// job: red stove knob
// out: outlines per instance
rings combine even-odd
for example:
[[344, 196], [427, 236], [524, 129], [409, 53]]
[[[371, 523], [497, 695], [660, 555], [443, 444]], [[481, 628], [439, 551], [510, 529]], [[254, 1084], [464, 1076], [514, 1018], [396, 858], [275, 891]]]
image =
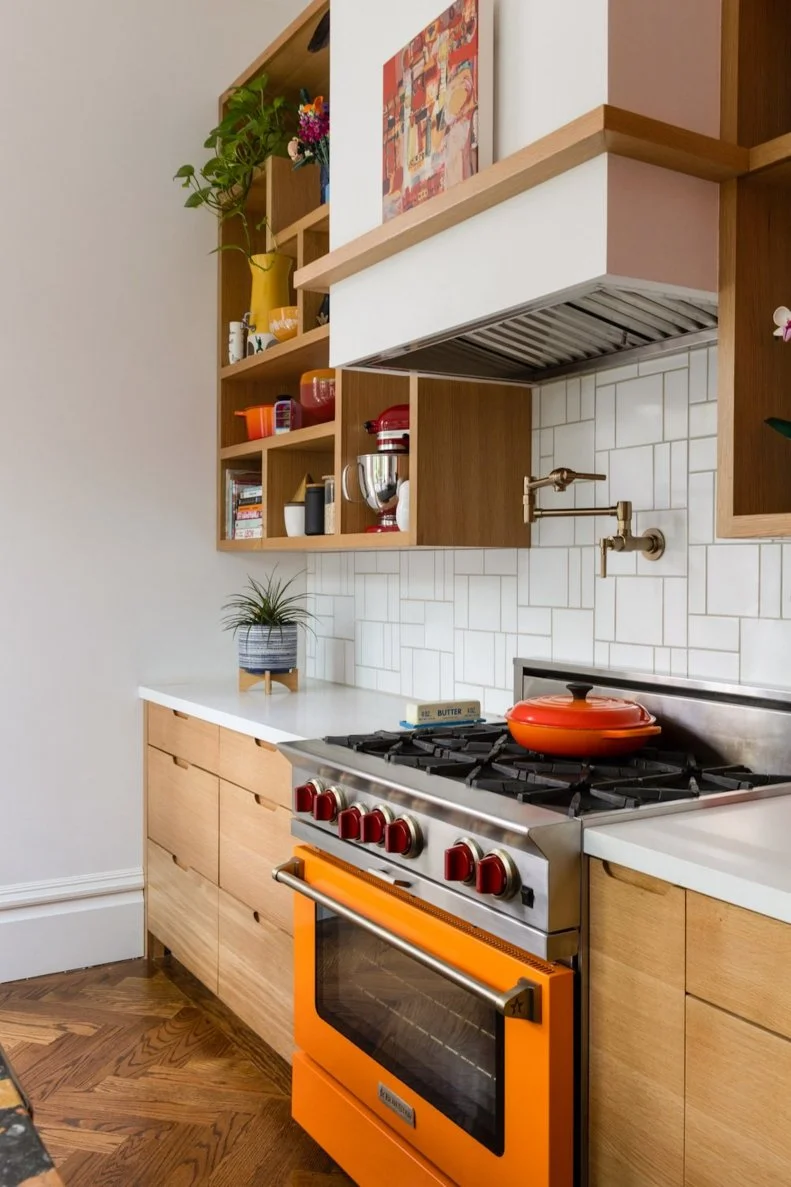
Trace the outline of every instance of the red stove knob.
[[479, 893], [492, 895], [501, 898], [509, 897], [516, 892], [519, 881], [517, 871], [508, 855], [504, 853], [493, 852], [482, 858], [477, 864], [475, 874], [475, 888]]
[[409, 816], [403, 816], [385, 826], [385, 852], [411, 858], [417, 856], [423, 846], [418, 826]]
[[313, 803], [313, 815], [316, 820], [323, 822], [334, 822], [339, 814], [345, 807], [345, 800], [342, 792], [334, 787], [318, 793], [315, 797]]
[[311, 781], [307, 783], [294, 788], [294, 811], [298, 813], [312, 813], [315, 797], [322, 789], [321, 785], [315, 781]]
[[357, 805], [355, 805], [341, 811], [338, 816], [338, 833], [340, 838], [346, 840], [360, 840], [362, 821], [366, 810]]
[[367, 844], [382, 844], [384, 841], [386, 825], [392, 820], [392, 812], [383, 806], [379, 806], [364, 815], [360, 822], [360, 839]]
[[480, 857], [480, 851], [470, 843], [462, 840], [446, 850], [444, 857], [444, 874], [445, 880], [453, 882], [472, 883], [475, 879], [476, 864]]

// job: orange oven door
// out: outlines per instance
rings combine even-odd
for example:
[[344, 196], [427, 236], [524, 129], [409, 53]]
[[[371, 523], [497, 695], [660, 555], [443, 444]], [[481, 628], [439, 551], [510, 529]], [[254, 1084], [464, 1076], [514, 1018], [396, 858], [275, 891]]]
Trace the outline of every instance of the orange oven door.
[[[395, 1172], [383, 1176], [385, 1166], [399, 1166], [403, 1187], [435, 1183], [471, 1187], [494, 1182], [500, 1187], [571, 1187], [573, 1179], [573, 973], [568, 968], [548, 965], [421, 902], [406, 892], [305, 845], [274, 876], [295, 891], [295, 1019], [294, 1116], [363, 1187], [381, 1187]], [[417, 1158], [406, 1179], [405, 1162], [392, 1161], [394, 1155]]]

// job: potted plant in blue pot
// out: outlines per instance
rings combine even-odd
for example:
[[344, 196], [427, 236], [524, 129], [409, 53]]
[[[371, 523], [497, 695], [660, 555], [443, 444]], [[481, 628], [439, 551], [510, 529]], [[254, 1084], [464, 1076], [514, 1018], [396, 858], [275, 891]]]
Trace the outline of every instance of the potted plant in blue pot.
[[298, 643], [298, 630], [300, 626], [311, 629], [310, 623], [316, 617], [304, 606], [302, 595], [290, 593], [295, 577], [285, 581], [278, 577], [276, 569], [261, 582], [249, 576], [247, 590], [232, 597], [224, 607], [223, 626], [237, 637], [239, 668], [250, 674], [277, 673], [289, 672], [297, 667]]

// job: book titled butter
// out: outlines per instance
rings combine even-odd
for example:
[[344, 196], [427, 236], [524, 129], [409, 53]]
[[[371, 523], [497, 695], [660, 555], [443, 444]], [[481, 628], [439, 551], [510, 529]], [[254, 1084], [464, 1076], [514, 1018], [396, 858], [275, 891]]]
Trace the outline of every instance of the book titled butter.
[[407, 704], [404, 724], [411, 726], [452, 725], [478, 721], [481, 716], [481, 703], [476, 700], [461, 700], [457, 701], [415, 702]]

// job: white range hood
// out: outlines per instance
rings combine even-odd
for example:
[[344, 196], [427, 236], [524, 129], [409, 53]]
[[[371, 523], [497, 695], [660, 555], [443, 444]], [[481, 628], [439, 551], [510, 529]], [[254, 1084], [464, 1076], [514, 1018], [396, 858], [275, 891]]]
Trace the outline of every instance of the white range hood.
[[[591, 365], [598, 358], [711, 339], [716, 333], [719, 183], [689, 168], [650, 163], [616, 144], [549, 178], [418, 241], [331, 281], [331, 363], [468, 375], [525, 382]], [[634, 5], [623, 0], [571, 0], [565, 6], [543, 0], [499, 0], [497, 29], [498, 101], [496, 156], [500, 160], [606, 103], [687, 129], [702, 138], [719, 136], [719, 0], [670, 0], [663, 6]], [[333, 0], [333, 138], [330, 260], [376, 234], [380, 223], [381, 63], [435, 14], [436, 0], [409, 0], [388, 27], [367, 30], [364, 57], [354, 22], [360, 11], [352, 0]], [[542, 86], [539, 117], [514, 107], [521, 79], [533, 78], [527, 92], [536, 98], [536, 73]], [[369, 91], [374, 113], [365, 115], [361, 101]], [[355, 77], [355, 89], [337, 85], [342, 77]], [[569, 62], [576, 55], [581, 66], [578, 81]], [[547, 62], [538, 35], [556, 60]], [[592, 52], [605, 60], [590, 63]]]

